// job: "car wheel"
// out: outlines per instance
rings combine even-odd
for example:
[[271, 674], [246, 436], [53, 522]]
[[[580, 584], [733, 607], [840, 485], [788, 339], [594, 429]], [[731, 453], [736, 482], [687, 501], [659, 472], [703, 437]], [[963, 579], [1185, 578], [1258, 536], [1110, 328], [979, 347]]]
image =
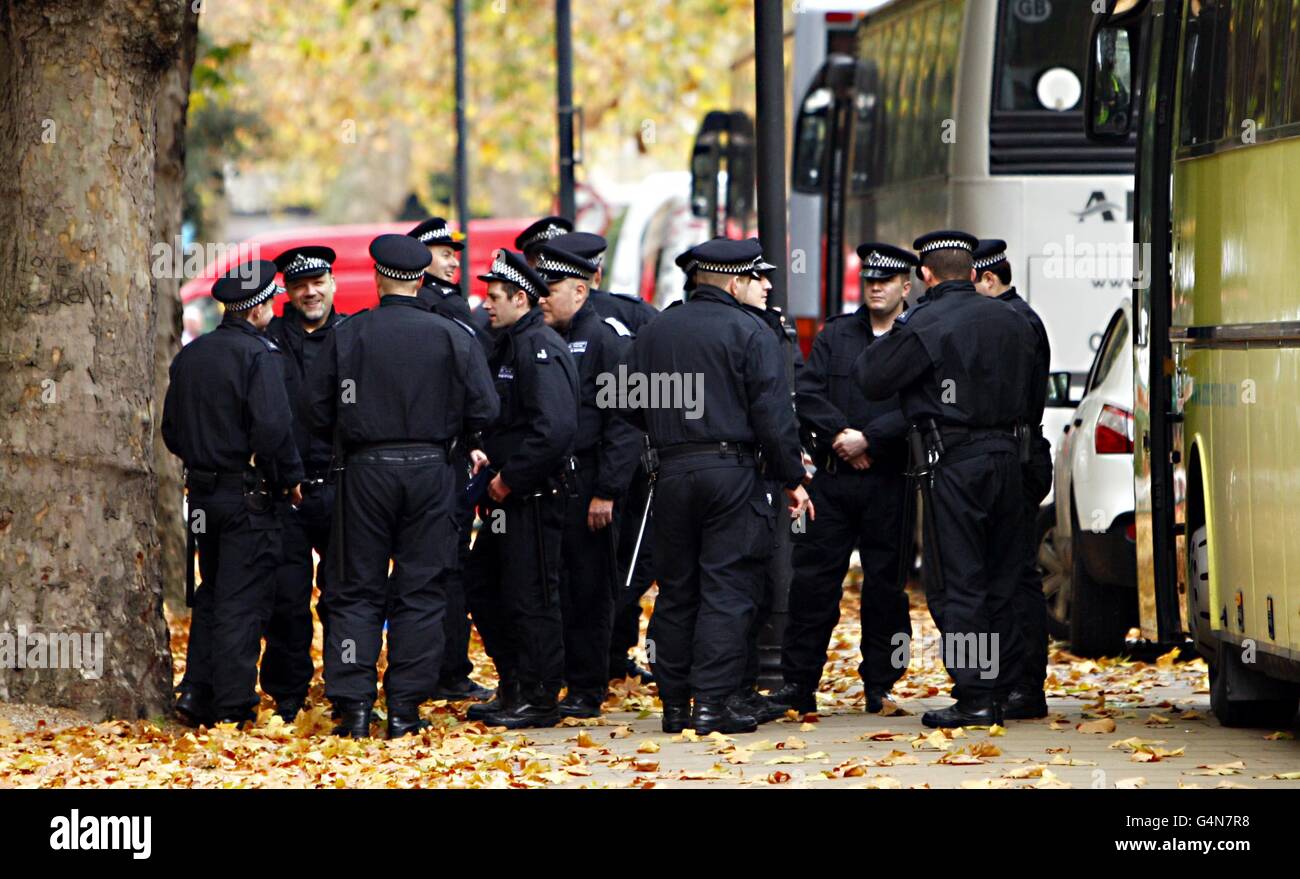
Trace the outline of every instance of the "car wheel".
[[1072, 557], [1070, 595], [1069, 631], [1072, 652], [1082, 657], [1093, 658], [1117, 656], [1123, 652], [1135, 596], [1132, 591], [1097, 581], [1088, 573], [1081, 549], [1076, 540], [1072, 548]]
[[1047, 610], [1047, 624], [1049, 633], [1053, 638], [1066, 639], [1069, 635], [1070, 589], [1070, 573], [1067, 553], [1063, 553], [1056, 539], [1056, 517], [1055, 504], [1041, 508], [1037, 514], [1036, 531], [1038, 542], [1037, 563], [1042, 579], [1042, 584]]

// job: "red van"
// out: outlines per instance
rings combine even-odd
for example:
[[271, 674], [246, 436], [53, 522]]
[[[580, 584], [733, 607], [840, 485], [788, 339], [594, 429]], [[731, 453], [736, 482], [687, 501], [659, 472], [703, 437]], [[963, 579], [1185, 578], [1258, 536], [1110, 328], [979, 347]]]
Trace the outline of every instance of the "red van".
[[[220, 319], [220, 311], [210, 294], [214, 280], [235, 266], [256, 259], [272, 259], [288, 248], [300, 245], [319, 245], [331, 247], [338, 254], [333, 270], [337, 285], [334, 308], [343, 313], [353, 313], [376, 305], [373, 262], [367, 253], [370, 242], [379, 235], [387, 233], [404, 234], [416, 225], [415, 221], [408, 222], [306, 227], [280, 230], [255, 236], [217, 255], [206, 267], [202, 275], [186, 281], [179, 292], [184, 306], [193, 304], [199, 315], [187, 318], [186, 336], [211, 330]], [[472, 220], [470, 224], [470, 264], [461, 268], [472, 278], [487, 272], [493, 251], [500, 248], [513, 248], [516, 237], [534, 218]], [[470, 288], [475, 298], [482, 295], [483, 283], [471, 280]], [[286, 298], [276, 299], [276, 312], [280, 313]]]

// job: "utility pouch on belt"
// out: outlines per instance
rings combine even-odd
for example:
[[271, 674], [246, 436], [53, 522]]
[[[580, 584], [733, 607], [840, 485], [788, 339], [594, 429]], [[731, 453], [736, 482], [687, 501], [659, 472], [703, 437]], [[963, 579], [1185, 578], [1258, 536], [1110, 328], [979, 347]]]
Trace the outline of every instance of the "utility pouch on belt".
[[187, 469], [184, 474], [186, 486], [191, 493], [202, 494], [210, 494], [215, 493], [218, 475], [216, 472]]
[[1026, 466], [1030, 461], [1032, 456], [1033, 442], [1034, 436], [1028, 425], [1023, 422], [1017, 421], [1015, 430], [1018, 441], [1019, 449], [1019, 463]]
[[243, 473], [243, 496], [246, 509], [252, 513], [266, 513], [271, 511], [273, 507], [273, 499], [266, 481], [256, 469], [250, 468]]

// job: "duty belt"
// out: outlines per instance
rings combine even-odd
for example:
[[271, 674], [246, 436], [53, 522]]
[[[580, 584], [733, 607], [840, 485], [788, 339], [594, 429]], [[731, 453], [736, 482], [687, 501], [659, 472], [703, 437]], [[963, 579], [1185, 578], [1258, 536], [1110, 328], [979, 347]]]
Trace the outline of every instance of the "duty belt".
[[711, 454], [723, 458], [733, 457], [738, 459], [744, 457], [757, 457], [757, 446], [750, 443], [722, 441], [710, 443], [682, 443], [666, 446], [656, 450], [661, 461], [671, 460], [675, 458], [690, 455], [702, 455]]
[[992, 438], [1004, 439], [1014, 441], [1017, 437], [1016, 425], [1008, 425], [1004, 427], [973, 428], [940, 426], [939, 431], [945, 447], [950, 448], [973, 441]]
[[242, 492], [244, 488], [244, 471], [205, 471], [187, 467], [185, 471], [185, 486], [189, 491], [197, 493], [210, 493], [219, 489], [228, 489]]
[[359, 455], [388, 451], [397, 452], [411, 452], [431, 456], [438, 460], [446, 460], [448, 453], [449, 442], [437, 443], [415, 442], [384, 442], [357, 445], [349, 448], [347, 454], [349, 459]]

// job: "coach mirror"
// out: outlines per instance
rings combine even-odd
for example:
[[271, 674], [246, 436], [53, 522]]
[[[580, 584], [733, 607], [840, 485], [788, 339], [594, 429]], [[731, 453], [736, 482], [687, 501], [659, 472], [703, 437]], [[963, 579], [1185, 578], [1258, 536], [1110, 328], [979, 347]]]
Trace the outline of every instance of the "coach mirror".
[[721, 111], [711, 111], [705, 117], [697, 134], [692, 154], [691, 169], [691, 196], [690, 207], [692, 215], [697, 218], [708, 220], [711, 234], [718, 234], [715, 230], [718, 224], [719, 180], [723, 156], [723, 138], [729, 126], [729, 114]]
[[1046, 403], [1047, 408], [1076, 408], [1082, 399], [1082, 387], [1078, 388], [1078, 393], [1072, 393], [1072, 386], [1074, 377], [1071, 372], [1052, 372], [1048, 378], [1048, 389]]
[[1134, 82], [1136, 46], [1136, 16], [1129, 15], [1145, 3], [1135, 0], [1109, 0], [1107, 15], [1098, 16], [1092, 32], [1088, 60], [1085, 124], [1087, 136], [1095, 142], [1125, 143], [1135, 128], [1138, 103]]

